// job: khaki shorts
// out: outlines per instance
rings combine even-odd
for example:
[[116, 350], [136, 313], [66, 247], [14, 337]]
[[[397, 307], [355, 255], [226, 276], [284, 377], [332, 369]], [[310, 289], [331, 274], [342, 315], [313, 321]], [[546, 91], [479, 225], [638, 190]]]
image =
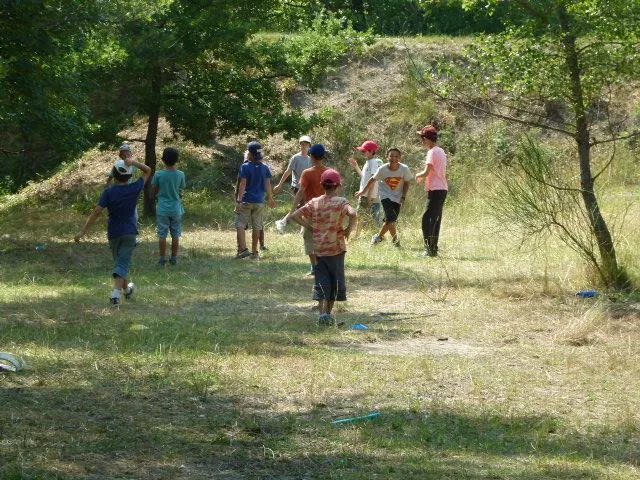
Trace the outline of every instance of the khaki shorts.
[[237, 205], [236, 222], [236, 228], [245, 228], [249, 226], [254, 230], [262, 230], [264, 226], [264, 203], [243, 203]]
[[303, 234], [305, 254], [310, 255], [314, 254], [314, 253], [313, 230], [305, 227], [303, 227]]

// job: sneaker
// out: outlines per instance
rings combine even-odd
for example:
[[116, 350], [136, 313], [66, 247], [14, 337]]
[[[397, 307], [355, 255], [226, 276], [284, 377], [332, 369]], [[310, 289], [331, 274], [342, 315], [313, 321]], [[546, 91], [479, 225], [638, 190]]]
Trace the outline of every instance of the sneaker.
[[285, 229], [287, 224], [286, 220], [282, 219], [278, 220], [276, 220], [275, 223], [276, 230], [279, 234], [283, 234], [285, 233]]
[[371, 245], [374, 245], [383, 241], [383, 238], [381, 237], [377, 234], [373, 235], [373, 236], [371, 240]]
[[170, 264], [172, 265], [176, 265], [177, 263], [177, 257], [171, 257], [169, 261]]
[[262, 251], [268, 251], [268, 248], [264, 245], [262, 245], [258, 248]]
[[327, 313], [323, 313], [325, 314], [320, 314], [318, 318], [318, 325], [323, 326], [331, 326], [335, 325], [335, 320], [334, 318], [331, 314]]
[[396, 248], [400, 248], [401, 246], [399, 239], [395, 238], [393, 240], [392, 238], [392, 243]]
[[252, 255], [252, 252], [247, 248], [240, 252], [238, 253], [235, 258], [238, 259], [242, 259]]
[[118, 297], [111, 297], [109, 303], [113, 306], [119, 306], [120, 304], [120, 298]]
[[164, 258], [160, 258], [158, 264], [160, 267], [164, 267], [166, 264], [166, 259]]
[[260, 260], [260, 256], [258, 252], [253, 252], [252, 254], [251, 252], [250, 259], [253, 260]]
[[423, 257], [437, 257], [437, 253], [427, 249], [425, 249], [421, 255]]
[[132, 297], [134, 293], [136, 288], [133, 282], [129, 282], [126, 289], [124, 293], [125, 299], [130, 300]]

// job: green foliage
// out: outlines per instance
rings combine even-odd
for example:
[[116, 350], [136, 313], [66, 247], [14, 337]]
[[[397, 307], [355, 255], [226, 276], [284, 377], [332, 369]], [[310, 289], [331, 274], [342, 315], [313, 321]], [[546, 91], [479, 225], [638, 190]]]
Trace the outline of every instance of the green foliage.
[[375, 39], [371, 33], [360, 33], [353, 29], [351, 24], [333, 14], [321, 11], [310, 24], [304, 24], [296, 34], [282, 37], [277, 42], [265, 42], [259, 45], [259, 49], [274, 71], [280, 71], [290, 76], [298, 82], [313, 89], [318, 87], [323, 77], [338, 66], [348, 55], [362, 55], [366, 46], [372, 44]]
[[456, 35], [483, 32], [496, 32], [502, 29], [507, 8], [500, 5], [490, 7], [484, 4], [472, 4], [463, 0], [370, 0], [366, 1], [342, 0], [314, 0], [306, 2], [281, 1], [275, 12], [277, 16], [276, 28], [288, 31], [296, 31], [305, 28], [308, 18], [313, 18], [323, 11], [327, 11], [351, 23], [359, 31], [372, 31], [378, 34], [393, 35], [440, 34], [451, 34]]

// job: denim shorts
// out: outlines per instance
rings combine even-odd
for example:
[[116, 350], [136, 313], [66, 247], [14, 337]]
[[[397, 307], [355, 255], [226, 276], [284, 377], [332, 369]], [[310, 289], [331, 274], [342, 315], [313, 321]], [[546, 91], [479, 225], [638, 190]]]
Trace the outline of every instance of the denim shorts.
[[162, 239], [166, 238], [169, 232], [170, 232], [172, 238], [178, 238], [181, 236], [182, 224], [182, 215], [156, 215], [157, 229], [158, 237]]
[[125, 235], [109, 239], [109, 245], [112, 252], [114, 263], [114, 268], [112, 274], [114, 278], [116, 277], [127, 278], [128, 276], [133, 252], [136, 246], [136, 235]]

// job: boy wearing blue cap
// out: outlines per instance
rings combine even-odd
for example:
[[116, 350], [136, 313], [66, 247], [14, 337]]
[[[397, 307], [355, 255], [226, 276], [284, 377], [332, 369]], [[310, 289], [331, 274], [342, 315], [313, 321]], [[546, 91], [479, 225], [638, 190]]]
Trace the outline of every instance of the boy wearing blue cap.
[[[272, 192], [271, 179], [272, 175], [270, 169], [263, 163], [262, 146], [258, 141], [249, 142], [247, 148], [249, 161], [242, 164], [238, 176], [240, 180], [236, 197], [236, 205], [234, 211], [236, 215], [237, 250], [236, 258], [240, 259], [250, 256], [255, 259], [259, 259], [258, 247], [260, 233], [264, 225], [264, 202], [267, 195], [269, 207], [276, 207]], [[252, 249], [248, 249], [246, 242], [245, 228], [250, 225], [252, 229]]]

